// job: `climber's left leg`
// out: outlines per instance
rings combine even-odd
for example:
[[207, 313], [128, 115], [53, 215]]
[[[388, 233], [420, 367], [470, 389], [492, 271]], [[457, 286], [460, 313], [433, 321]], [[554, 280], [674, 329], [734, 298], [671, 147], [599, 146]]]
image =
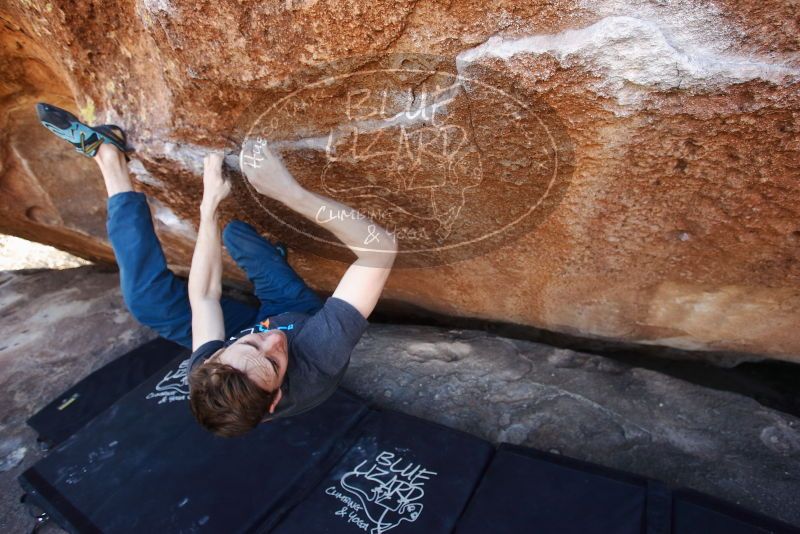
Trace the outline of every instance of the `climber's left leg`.
[[259, 320], [284, 312], [293, 311], [312, 314], [321, 309], [323, 303], [319, 296], [302, 279], [287, 262], [278, 249], [262, 236], [251, 226], [241, 221], [233, 220], [225, 228], [222, 235], [224, 244], [235, 261], [244, 270], [254, 286], [254, 292], [260, 301]]

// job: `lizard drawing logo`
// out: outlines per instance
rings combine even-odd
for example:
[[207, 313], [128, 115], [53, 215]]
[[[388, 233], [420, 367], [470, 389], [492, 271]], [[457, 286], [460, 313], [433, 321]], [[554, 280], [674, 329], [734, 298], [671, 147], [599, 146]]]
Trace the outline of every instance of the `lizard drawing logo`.
[[415, 522], [422, 514], [425, 483], [437, 474], [417, 464], [398, 457], [393, 452], [383, 451], [377, 455], [374, 461], [364, 460], [353, 469], [342, 476], [339, 483], [343, 489], [356, 497], [361, 506], [355, 509], [361, 508], [371, 524], [370, 534], [381, 534], [396, 527], [405, 521]]
[[157, 399], [159, 404], [185, 400], [188, 399], [189, 392], [188, 377], [188, 370], [189, 360], [187, 359], [180, 363], [177, 369], [169, 370], [151, 392], [147, 394], [146, 399]]

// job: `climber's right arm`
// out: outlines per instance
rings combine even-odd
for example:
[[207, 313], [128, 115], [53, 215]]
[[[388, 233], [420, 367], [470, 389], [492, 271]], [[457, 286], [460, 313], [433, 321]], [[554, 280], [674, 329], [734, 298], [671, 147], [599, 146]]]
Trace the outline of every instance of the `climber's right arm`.
[[351, 265], [342, 278], [333, 295], [351, 304], [367, 319], [376, 305], [398, 252], [395, 236], [365, 215], [350, 207], [322, 195], [306, 190], [296, 182], [279, 158], [274, 155], [263, 141], [257, 140], [245, 144], [242, 154], [242, 169], [249, 181], [258, 192], [281, 202], [308, 219], [321, 225], [335, 235], [357, 256], [357, 260]]

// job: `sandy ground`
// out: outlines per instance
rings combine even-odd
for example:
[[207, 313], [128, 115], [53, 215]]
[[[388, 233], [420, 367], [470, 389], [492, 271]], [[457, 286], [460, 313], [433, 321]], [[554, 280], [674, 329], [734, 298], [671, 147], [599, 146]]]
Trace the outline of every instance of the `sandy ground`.
[[91, 263], [87, 261], [49, 246], [25, 240], [17, 237], [0, 234], [0, 271], [16, 270], [34, 268], [63, 269], [85, 265]]

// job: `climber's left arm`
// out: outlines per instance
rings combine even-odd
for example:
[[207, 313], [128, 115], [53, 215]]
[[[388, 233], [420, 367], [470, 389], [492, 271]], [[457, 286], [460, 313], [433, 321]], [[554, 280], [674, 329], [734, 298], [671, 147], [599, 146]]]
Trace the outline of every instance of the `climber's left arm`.
[[220, 301], [222, 289], [222, 247], [219, 226], [218, 206], [230, 192], [230, 183], [225, 181], [222, 176], [222, 154], [212, 154], [205, 157], [204, 186], [199, 229], [189, 275], [188, 291], [192, 314], [192, 351], [209, 341], [225, 339], [224, 322]]

